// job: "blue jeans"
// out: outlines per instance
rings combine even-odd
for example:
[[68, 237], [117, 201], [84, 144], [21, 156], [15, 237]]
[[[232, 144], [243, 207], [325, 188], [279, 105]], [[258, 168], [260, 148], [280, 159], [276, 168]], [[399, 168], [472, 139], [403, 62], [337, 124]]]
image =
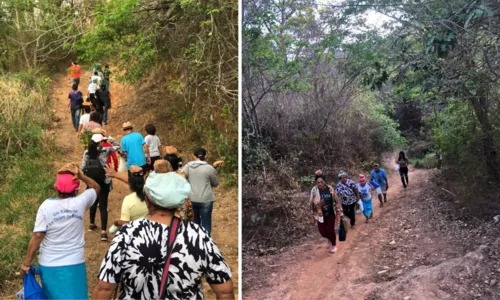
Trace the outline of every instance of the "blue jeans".
[[104, 107], [103, 110], [104, 110], [103, 113], [103, 122], [106, 123], [107, 123], [108, 117], [108, 109]]
[[80, 116], [81, 108], [71, 108], [71, 110], [72, 122], [75, 129], [77, 131], [79, 126]]
[[192, 205], [194, 217], [194, 223], [202, 226], [208, 233], [211, 237], [212, 216], [213, 204], [213, 202], [207, 203], [200, 203], [192, 202]]
[[72, 78], [71, 80], [71, 84], [72, 86], [75, 85], [78, 87], [78, 86], [80, 82], [80, 78]]

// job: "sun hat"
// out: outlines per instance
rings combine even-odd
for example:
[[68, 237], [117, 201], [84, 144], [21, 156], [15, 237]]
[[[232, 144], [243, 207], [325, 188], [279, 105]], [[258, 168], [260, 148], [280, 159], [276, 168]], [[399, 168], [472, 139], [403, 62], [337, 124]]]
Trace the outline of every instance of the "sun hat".
[[380, 164], [376, 163], [375, 162], [374, 167], [379, 167], [379, 165]]
[[92, 130], [92, 133], [95, 134], [103, 134], [101, 135], [105, 136], [107, 135], [106, 130], [105, 130], [101, 128], [96, 128]]
[[189, 196], [191, 192], [191, 186], [185, 178], [174, 172], [162, 173], [157, 173], [154, 171], [149, 176], [146, 181], [144, 189], [146, 195], [151, 202], [161, 207], [169, 209], [174, 209], [182, 207]]
[[166, 146], [165, 145], [164, 150], [167, 155], [170, 154], [177, 154], [178, 152], [176, 148], [172, 146]]
[[123, 122], [122, 129], [125, 130], [132, 129], [133, 127], [133, 125], [129, 122], [125, 122], [124, 124]]
[[161, 159], [157, 160], [156, 160], [153, 167], [154, 167], [154, 171], [157, 173], [166, 173], [172, 171], [172, 168], [169, 161]]
[[60, 193], [67, 194], [72, 193], [77, 190], [78, 190], [80, 185], [80, 181], [78, 179], [74, 179], [74, 175], [70, 173], [61, 173], [63, 174], [58, 174], [56, 178], [56, 183], [54, 184], [54, 188], [58, 190]]
[[93, 134], [91, 140], [96, 143], [97, 143], [101, 142], [104, 138], [102, 134]]
[[134, 165], [132, 165], [129, 170], [132, 174], [136, 175], [137, 174], [143, 173], [143, 169], [141, 167]]

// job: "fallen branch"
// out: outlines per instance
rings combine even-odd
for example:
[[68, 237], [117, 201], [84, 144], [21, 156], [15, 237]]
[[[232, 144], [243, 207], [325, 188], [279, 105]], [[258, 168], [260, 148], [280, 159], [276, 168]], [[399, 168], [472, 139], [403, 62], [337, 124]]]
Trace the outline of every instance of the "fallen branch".
[[455, 197], [459, 197], [450, 191], [444, 188], [441, 189], [446, 192]]

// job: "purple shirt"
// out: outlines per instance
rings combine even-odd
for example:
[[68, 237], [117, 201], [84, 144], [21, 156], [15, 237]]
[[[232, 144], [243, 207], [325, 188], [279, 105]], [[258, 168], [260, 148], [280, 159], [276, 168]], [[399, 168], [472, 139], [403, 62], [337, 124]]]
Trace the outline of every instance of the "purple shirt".
[[69, 94], [68, 99], [69, 97], [71, 107], [72, 109], [76, 109], [81, 107], [81, 103], [78, 102], [78, 99], [81, 98], [83, 99], [83, 96], [81, 92], [79, 91], [71, 91]]

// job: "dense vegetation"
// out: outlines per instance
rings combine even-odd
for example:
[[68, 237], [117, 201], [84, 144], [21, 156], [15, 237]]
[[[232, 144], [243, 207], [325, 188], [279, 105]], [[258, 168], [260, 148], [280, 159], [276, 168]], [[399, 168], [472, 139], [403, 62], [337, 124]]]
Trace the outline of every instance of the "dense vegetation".
[[[498, 199], [498, 193], [487, 187], [500, 181], [500, 168], [496, 150], [500, 145], [500, 121], [499, 100], [497, 91], [500, 35], [498, 4], [494, 1], [414, 1], [388, 0], [346, 1], [334, 4], [312, 0], [292, 1], [288, 0], [262, 1], [247, 0], [243, 4], [243, 135], [244, 207], [250, 212], [245, 219], [244, 240], [252, 240], [256, 233], [287, 220], [299, 225], [304, 218], [289, 211], [299, 211], [302, 204], [286, 195], [302, 183], [310, 183], [310, 175], [319, 167], [329, 170], [330, 175], [342, 168], [354, 171], [366, 169], [369, 163], [380, 159], [380, 154], [400, 148], [407, 150], [416, 167], [436, 168], [442, 156], [443, 177], [450, 181], [449, 189], [455, 191], [463, 199], [474, 199], [469, 193], [488, 190], [482, 197]], [[388, 20], [374, 28], [366, 23], [366, 12], [376, 12]], [[266, 242], [280, 246], [274, 235]], [[468, 192], [455, 189], [464, 185], [469, 187]], [[293, 230], [284, 233], [289, 241]]]
[[225, 171], [237, 173], [237, 117], [238, 85], [237, 56], [238, 50], [237, 1], [151, 0], [102, 1], [96, 0], [86, 1], [10, 0], [0, 2], [0, 70], [38, 72], [49, 69], [63, 61], [68, 66], [70, 58], [77, 58], [80, 63], [90, 65], [98, 61], [110, 64], [117, 79], [139, 85], [146, 77], [167, 83], [169, 90], [158, 90], [161, 97], [157, 102], [158, 107], [167, 101], [175, 101], [177, 105], [170, 119], [180, 126], [188, 124], [187, 133], [193, 144], [204, 145], [211, 151], [213, 157], [221, 158], [226, 161]]

